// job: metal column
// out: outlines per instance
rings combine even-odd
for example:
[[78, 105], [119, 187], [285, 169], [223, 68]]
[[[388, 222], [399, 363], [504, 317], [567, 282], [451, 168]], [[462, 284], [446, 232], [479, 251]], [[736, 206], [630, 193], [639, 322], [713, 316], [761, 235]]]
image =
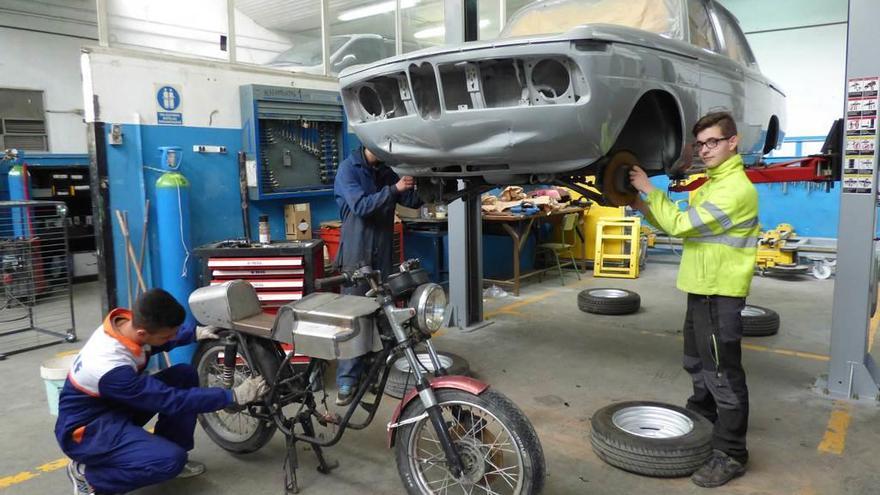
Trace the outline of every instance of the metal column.
[[[451, 203], [448, 209], [450, 314], [448, 326], [454, 326], [466, 331], [471, 331], [488, 324], [483, 321], [482, 290], [482, 224], [479, 194], [471, 194]], [[478, 32], [476, 0], [445, 0], [445, 43], [450, 44], [476, 40]], [[459, 181], [459, 190], [465, 187], [464, 181]]]
[[[872, 305], [876, 300], [875, 240], [877, 193], [877, 155], [856, 151], [845, 158], [838, 232], [838, 261], [832, 313], [831, 356], [827, 378], [821, 376], [816, 384], [819, 390], [835, 398], [874, 400], [878, 399], [880, 375], [868, 348], [869, 332]], [[880, 45], [880, 33], [875, 24], [880, 15], [880, 4], [875, 0], [850, 0], [847, 42], [847, 100], [852, 100], [858, 96], [853, 94], [851, 81], [863, 78], [877, 78], [880, 74], [880, 61], [876, 54], [876, 47]], [[872, 140], [877, 150], [877, 130], [859, 140]], [[854, 153], [864, 163], [860, 167], [848, 162]], [[848, 136], [845, 128], [844, 142], [853, 139], [852, 133]], [[845, 108], [845, 114], [853, 116], [852, 108]], [[874, 99], [874, 117], [876, 118], [876, 93]]]

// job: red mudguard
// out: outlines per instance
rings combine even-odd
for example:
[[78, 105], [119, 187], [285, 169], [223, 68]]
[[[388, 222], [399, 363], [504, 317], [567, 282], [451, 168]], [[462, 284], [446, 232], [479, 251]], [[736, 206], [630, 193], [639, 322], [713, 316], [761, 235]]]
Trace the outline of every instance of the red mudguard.
[[[455, 375], [457, 376], [445, 376], [430, 378], [429, 382], [432, 389], [458, 389], [476, 395], [481, 394], [490, 386], [483, 382], [469, 377]], [[394, 424], [398, 422], [400, 416], [407, 405], [418, 396], [418, 391], [413, 386], [405, 395], [394, 412], [390, 424]], [[389, 448], [393, 446], [395, 440], [397, 427], [388, 430], [388, 444]]]

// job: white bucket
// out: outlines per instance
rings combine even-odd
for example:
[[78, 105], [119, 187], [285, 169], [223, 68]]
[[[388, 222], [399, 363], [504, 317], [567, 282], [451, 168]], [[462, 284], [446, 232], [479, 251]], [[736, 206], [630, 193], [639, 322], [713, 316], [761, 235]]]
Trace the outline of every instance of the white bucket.
[[49, 411], [53, 416], [58, 416], [58, 404], [60, 392], [65, 382], [69, 370], [77, 354], [71, 354], [52, 358], [44, 362], [40, 368], [40, 374], [44, 382], [48, 403]]

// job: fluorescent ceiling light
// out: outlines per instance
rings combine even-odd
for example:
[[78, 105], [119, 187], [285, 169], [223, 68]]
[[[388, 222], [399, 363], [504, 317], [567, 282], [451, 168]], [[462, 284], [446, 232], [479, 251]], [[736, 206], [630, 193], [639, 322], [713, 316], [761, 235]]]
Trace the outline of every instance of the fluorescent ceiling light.
[[[428, 28], [418, 31], [413, 34], [414, 38], [418, 39], [435, 38], [439, 38], [445, 35], [445, 26], [436, 26], [434, 27]], [[491, 21], [487, 19], [483, 19], [479, 21], [479, 27], [482, 28], [488, 27], [491, 23]]]
[[[394, 11], [396, 7], [397, 2], [393, 0], [356, 8], [341, 13], [337, 18], [341, 21], [349, 21], [373, 16]], [[400, 0], [401, 9], [415, 6], [419, 0]]]

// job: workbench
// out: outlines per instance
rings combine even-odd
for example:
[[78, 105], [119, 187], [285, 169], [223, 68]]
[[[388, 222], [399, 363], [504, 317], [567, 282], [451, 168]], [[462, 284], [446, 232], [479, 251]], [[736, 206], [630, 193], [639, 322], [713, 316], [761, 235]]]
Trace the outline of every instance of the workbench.
[[[521, 273], [520, 264], [520, 254], [535, 223], [561, 221], [562, 217], [570, 213], [582, 214], [586, 209], [582, 207], [567, 207], [547, 214], [542, 212], [530, 215], [507, 213], [483, 213], [482, 217], [484, 224], [498, 224], [511, 238], [513, 242], [513, 277], [505, 280], [489, 279], [484, 279], [484, 283], [494, 284], [504, 287], [511, 287], [515, 296], [519, 296], [521, 279], [541, 274], [551, 269], [556, 269], [556, 266], [533, 270], [527, 273]], [[571, 265], [570, 261], [562, 265]]]

